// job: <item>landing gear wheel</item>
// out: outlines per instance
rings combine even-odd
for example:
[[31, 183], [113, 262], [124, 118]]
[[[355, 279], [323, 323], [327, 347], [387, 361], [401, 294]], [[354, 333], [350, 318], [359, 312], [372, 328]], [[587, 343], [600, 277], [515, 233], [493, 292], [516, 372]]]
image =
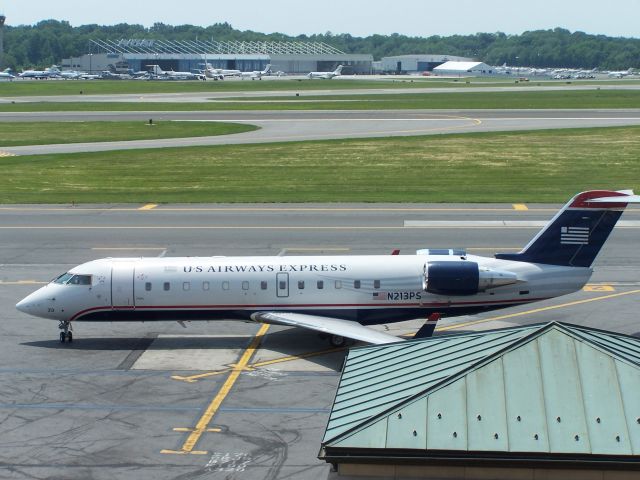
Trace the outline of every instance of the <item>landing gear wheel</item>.
[[334, 347], [342, 347], [346, 345], [347, 344], [347, 340], [345, 337], [337, 335], [331, 335], [329, 339], [330, 344]]
[[64, 344], [66, 340], [70, 343], [73, 341], [72, 326], [70, 321], [63, 320], [59, 322], [58, 328], [62, 331], [59, 333], [60, 342]]

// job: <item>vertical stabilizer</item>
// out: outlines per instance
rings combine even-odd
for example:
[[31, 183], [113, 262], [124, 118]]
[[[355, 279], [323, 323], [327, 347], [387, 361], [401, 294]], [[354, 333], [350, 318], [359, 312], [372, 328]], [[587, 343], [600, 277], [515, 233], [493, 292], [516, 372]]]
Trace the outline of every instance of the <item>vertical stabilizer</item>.
[[634, 195], [631, 190], [621, 191], [595, 190], [583, 192], [573, 197], [529, 243], [521, 252], [513, 254], [508, 253], [496, 254], [497, 259], [566, 266], [587, 267], [591, 266], [628, 203], [640, 203], [640, 196]]

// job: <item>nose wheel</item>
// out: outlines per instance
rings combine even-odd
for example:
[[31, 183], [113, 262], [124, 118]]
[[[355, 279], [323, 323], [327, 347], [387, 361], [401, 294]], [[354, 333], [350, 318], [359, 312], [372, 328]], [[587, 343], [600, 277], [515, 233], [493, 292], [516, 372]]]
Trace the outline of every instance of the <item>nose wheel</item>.
[[60, 321], [58, 327], [61, 331], [59, 335], [60, 341], [61, 343], [65, 343], [66, 340], [69, 344], [73, 341], [72, 326], [70, 321]]

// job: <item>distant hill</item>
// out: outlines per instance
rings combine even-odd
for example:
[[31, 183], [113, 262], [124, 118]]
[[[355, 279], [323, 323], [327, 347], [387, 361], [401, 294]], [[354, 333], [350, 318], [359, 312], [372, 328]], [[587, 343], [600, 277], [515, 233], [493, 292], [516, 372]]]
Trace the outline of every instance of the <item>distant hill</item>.
[[471, 35], [412, 37], [399, 34], [356, 37], [346, 34], [325, 33], [292, 37], [281, 33], [266, 34], [257, 32], [236, 30], [229, 23], [220, 23], [205, 27], [186, 25], [173, 26], [157, 23], [149, 28], [138, 25], [120, 24], [111, 26], [89, 25], [73, 27], [66, 21], [46, 20], [34, 25], [6, 26], [4, 65], [19, 70], [24, 68], [48, 66], [68, 57], [88, 53], [89, 39], [153, 38], [175, 40], [213, 39], [219, 41], [232, 40], [245, 41], [294, 40], [303, 41], [307, 40], [324, 42], [348, 53], [371, 53], [377, 61], [384, 56], [421, 53], [430, 53], [472, 57], [493, 65], [507, 64], [513, 66], [591, 68], [614, 70], [640, 67], [640, 39], [630, 38], [617, 38], [569, 31], [561, 28], [550, 30], [527, 31], [519, 35], [507, 35], [503, 33], [478, 33]]

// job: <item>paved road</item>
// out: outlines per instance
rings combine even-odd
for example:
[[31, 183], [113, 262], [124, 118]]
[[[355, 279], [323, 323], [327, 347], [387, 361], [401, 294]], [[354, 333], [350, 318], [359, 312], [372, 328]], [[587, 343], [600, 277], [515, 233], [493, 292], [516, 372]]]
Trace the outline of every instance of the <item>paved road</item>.
[[260, 143], [327, 139], [425, 135], [455, 133], [562, 128], [640, 125], [640, 109], [627, 109], [619, 110], [596, 109], [592, 110], [500, 110], [336, 111], [221, 112], [114, 112], [0, 113], [0, 121], [61, 121], [106, 120], [110, 121], [137, 120], [145, 121], [152, 117], [156, 121], [176, 120], [189, 121], [230, 121], [260, 125], [259, 130], [234, 135], [172, 139], [5, 147], [0, 150], [9, 154], [24, 155], [51, 153], [67, 153], [129, 149]]

